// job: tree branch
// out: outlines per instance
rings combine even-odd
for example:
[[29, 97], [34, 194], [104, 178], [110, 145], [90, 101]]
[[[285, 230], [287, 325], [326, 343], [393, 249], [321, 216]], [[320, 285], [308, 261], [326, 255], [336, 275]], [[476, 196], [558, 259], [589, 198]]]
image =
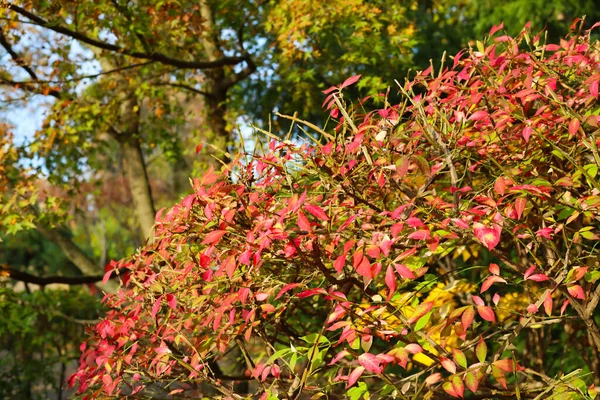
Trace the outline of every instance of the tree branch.
[[240, 56], [225, 57], [212, 61], [191, 61], [176, 59], [161, 53], [151, 52], [153, 53], [131, 51], [120, 46], [111, 44], [92, 38], [81, 33], [72, 30], [63, 26], [51, 24], [40, 17], [14, 4], [9, 6], [9, 9], [14, 11], [36, 23], [37, 25], [65, 35], [94, 47], [105, 50], [132, 57], [160, 62], [164, 64], [186, 69], [215, 69], [227, 66], [232, 66], [248, 60], [248, 55]]
[[3, 32], [0, 31], [0, 43], [10, 55], [17, 65], [19, 66], [28, 73], [32, 80], [36, 81], [38, 80], [37, 76], [33, 70], [29, 66], [24, 63], [23, 58], [19, 54], [15, 52], [10, 44], [6, 38]]
[[[58, 229], [51, 228], [44, 226], [41, 224], [36, 224], [36, 228], [45, 238], [54, 243], [62, 250], [65, 255], [84, 275], [95, 276], [103, 272], [102, 268], [98, 267], [76, 244], [72, 242], [70, 238]], [[116, 292], [118, 285], [114, 282], [107, 282], [106, 284], [100, 283], [97, 284], [98, 287], [108, 292]]]
[[[51, 284], [65, 284], [69, 285], [92, 284], [102, 281], [103, 275], [73, 277], [59, 276], [54, 276], [40, 277], [24, 272], [19, 271], [6, 265], [0, 265], [0, 276], [7, 276], [14, 280], [37, 285], [44, 286]], [[127, 269], [123, 268], [119, 270], [119, 274], [113, 274], [110, 279], [114, 279], [118, 276], [127, 271]]]

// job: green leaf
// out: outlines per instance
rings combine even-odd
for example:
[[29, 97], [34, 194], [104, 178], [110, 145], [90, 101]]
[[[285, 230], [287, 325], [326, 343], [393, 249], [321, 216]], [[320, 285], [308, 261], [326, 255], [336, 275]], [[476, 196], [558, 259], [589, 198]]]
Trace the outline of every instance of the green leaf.
[[485, 342], [481, 337], [480, 340], [475, 349], [477, 358], [479, 362], [484, 363], [487, 356], [487, 346]]
[[416, 332], [420, 330], [426, 326], [429, 321], [432, 314], [431, 310], [430, 312], [429, 312], [419, 319], [415, 325], [414, 330]]
[[364, 394], [366, 398], [369, 398], [367, 385], [363, 382], [359, 382], [358, 385], [353, 387], [348, 390], [347, 395], [350, 400], [359, 400]]

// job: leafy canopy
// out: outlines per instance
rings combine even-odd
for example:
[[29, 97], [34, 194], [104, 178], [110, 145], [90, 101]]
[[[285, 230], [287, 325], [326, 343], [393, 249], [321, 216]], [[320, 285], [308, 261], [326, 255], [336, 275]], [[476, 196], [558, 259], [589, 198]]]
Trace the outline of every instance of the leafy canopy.
[[[265, 155], [238, 155], [222, 176], [212, 171], [193, 181], [193, 193], [156, 219], [156, 242], [115, 266], [131, 269], [119, 293], [105, 297], [110, 313], [94, 328], [82, 354], [80, 367], [70, 380], [85, 398], [118, 397], [126, 394], [188, 396], [207, 394], [239, 399], [232, 382], [252, 379], [262, 399], [294, 398], [298, 395], [415, 398], [466, 397], [467, 390], [486, 397], [529, 398], [554, 394], [560, 398], [595, 397], [595, 389], [586, 387], [600, 374], [591, 358], [600, 348], [600, 334], [595, 307], [600, 296], [597, 286], [600, 272], [595, 249], [599, 238], [600, 196], [598, 142], [599, 116], [600, 46], [587, 31], [572, 34], [557, 44], [546, 44], [526, 28], [515, 38], [497, 33], [502, 27], [493, 27], [488, 40], [452, 58], [449, 65], [435, 72], [431, 67], [398, 87], [403, 101], [364, 113], [362, 104], [351, 104], [343, 93], [360, 78], [356, 76], [326, 91], [325, 107], [338, 125], [326, 132], [307, 122], [304, 127], [325, 138], [325, 144], [298, 144], [273, 138]], [[229, 376], [222, 368], [231, 349], [240, 349], [247, 375]], [[554, 346], [543, 346], [539, 337], [561, 338], [568, 363], [555, 362]]]

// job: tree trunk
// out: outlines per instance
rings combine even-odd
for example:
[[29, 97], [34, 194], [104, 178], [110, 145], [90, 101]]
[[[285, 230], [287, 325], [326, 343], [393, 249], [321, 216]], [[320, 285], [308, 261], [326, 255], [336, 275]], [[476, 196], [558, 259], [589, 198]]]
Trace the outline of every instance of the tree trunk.
[[120, 142], [124, 158], [124, 166], [134, 204], [136, 215], [140, 225], [142, 239], [147, 238], [150, 243], [153, 239], [153, 228], [156, 214], [152, 197], [146, 168], [139, 140], [135, 137], [129, 136]]
[[[36, 224], [36, 228], [44, 237], [57, 245], [71, 262], [85, 275], [100, 275], [104, 273], [104, 270], [93, 262], [66, 234], [59, 229], [46, 227], [40, 224]], [[116, 292], [119, 286], [116, 282], [110, 281], [105, 284], [101, 283], [96, 284], [100, 289], [110, 293]]]

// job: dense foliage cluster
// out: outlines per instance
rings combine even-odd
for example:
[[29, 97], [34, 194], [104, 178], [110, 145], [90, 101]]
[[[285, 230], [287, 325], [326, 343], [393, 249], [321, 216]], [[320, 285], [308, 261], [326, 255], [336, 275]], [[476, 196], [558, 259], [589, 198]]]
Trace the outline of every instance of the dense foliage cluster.
[[367, 98], [354, 106], [343, 97], [343, 90], [358, 81], [358, 75], [327, 91], [324, 106], [338, 125], [326, 132], [311, 124], [300, 122], [323, 138], [309, 145], [273, 138], [265, 154], [240, 155], [220, 174], [212, 171], [193, 181], [194, 193], [157, 217], [154, 242], [132, 257], [113, 266], [129, 268], [121, 291], [104, 299], [111, 310], [82, 347], [81, 366], [71, 380], [86, 398], [119, 397], [125, 394], [241, 398], [245, 395], [234, 382], [252, 381], [251, 392], [264, 399], [297, 398], [308, 395], [336, 397], [463, 398], [470, 392], [499, 398], [596, 397], [592, 384], [600, 379], [598, 312], [600, 267], [595, 250], [599, 238], [600, 196], [598, 143], [599, 115], [600, 47], [585, 30], [555, 44], [547, 44], [525, 28], [517, 38], [494, 35], [501, 27], [493, 28], [490, 41], [456, 55], [439, 72], [429, 68], [398, 87], [403, 101], [366, 113], [362, 111]]

